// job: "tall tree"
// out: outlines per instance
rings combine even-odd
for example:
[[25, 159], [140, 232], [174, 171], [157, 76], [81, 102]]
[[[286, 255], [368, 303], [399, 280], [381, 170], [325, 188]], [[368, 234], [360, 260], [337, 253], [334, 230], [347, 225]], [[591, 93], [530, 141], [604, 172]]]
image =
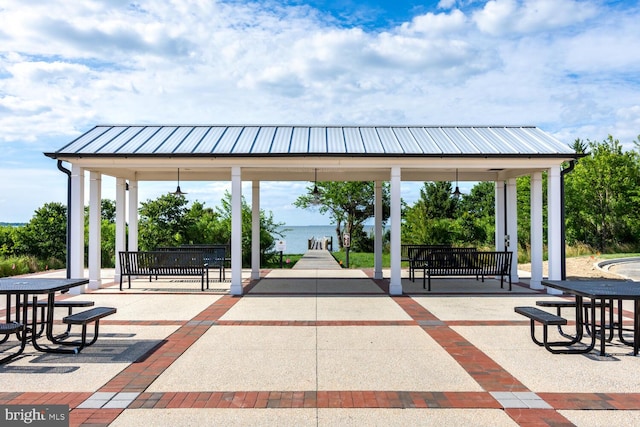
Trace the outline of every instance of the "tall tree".
[[53, 203], [47, 203], [40, 208], [36, 210], [34, 215], [29, 222], [25, 226], [21, 228], [18, 234], [18, 240], [14, 248], [15, 253], [21, 255], [32, 255], [41, 260], [46, 260], [50, 258], [63, 262], [66, 258], [66, 220], [67, 210], [66, 206], [60, 203], [51, 202]]
[[185, 243], [186, 232], [192, 224], [193, 218], [187, 217], [187, 201], [184, 196], [180, 195], [165, 194], [154, 200], [149, 200], [142, 202], [139, 211], [140, 216], [139, 227], [139, 245], [142, 250], [153, 250], [161, 246], [174, 246]]
[[581, 242], [602, 251], [624, 244], [632, 243], [637, 245], [640, 219], [640, 171], [637, 151], [624, 151], [620, 142], [609, 135], [603, 142], [588, 141], [590, 151], [589, 155], [579, 160], [573, 172], [567, 175], [565, 189], [566, 201], [567, 239], [570, 244]]
[[460, 202], [452, 193], [452, 183], [447, 181], [438, 181], [436, 182], [425, 182], [420, 192], [420, 198], [410, 207], [404, 208], [404, 221], [402, 229], [402, 241], [406, 243], [423, 244], [450, 244], [458, 240], [460, 230], [454, 219], [456, 217], [457, 207]]

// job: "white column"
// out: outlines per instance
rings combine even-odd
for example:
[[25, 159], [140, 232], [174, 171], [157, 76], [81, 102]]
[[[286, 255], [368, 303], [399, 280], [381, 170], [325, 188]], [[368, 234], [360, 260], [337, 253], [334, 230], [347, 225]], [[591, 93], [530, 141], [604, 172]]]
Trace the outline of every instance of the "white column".
[[114, 280], [116, 282], [120, 281], [121, 268], [119, 264], [119, 252], [127, 250], [126, 249], [126, 184], [125, 179], [121, 178], [116, 178], [116, 211], [115, 244], [116, 264]]
[[[70, 249], [70, 274], [72, 278], [84, 278], [84, 251], [85, 247], [84, 242], [84, 170], [79, 166], [73, 163], [71, 175], [71, 205], [69, 208], [70, 220]], [[70, 293], [77, 294], [82, 293], [86, 290], [84, 286], [71, 288]]]
[[[554, 167], [548, 170], [548, 207], [547, 211], [548, 219], [548, 256], [549, 272], [548, 276], [550, 280], [561, 280], [562, 276], [561, 269], [561, 258], [562, 254], [561, 247], [561, 212], [560, 171], [560, 167]], [[553, 294], [558, 294], [562, 291], [548, 288], [547, 292]]]
[[128, 209], [128, 245], [127, 249], [130, 251], [138, 251], [138, 199], [139, 195], [138, 188], [138, 180], [129, 180], [128, 185], [128, 201], [127, 205]]
[[231, 222], [231, 263], [232, 277], [230, 291], [232, 295], [243, 295], [242, 280], [242, 211], [241, 207], [242, 193], [241, 168], [234, 165], [231, 170], [232, 197], [231, 206], [232, 219]]
[[383, 231], [382, 227], [383, 217], [383, 200], [382, 181], [375, 181], [374, 186], [374, 234], [375, 238], [374, 243], [374, 279], [383, 279], [382, 266]]
[[390, 217], [390, 231], [391, 237], [390, 246], [390, 259], [391, 263], [390, 284], [389, 291], [390, 295], [401, 295], [403, 292], [401, 278], [401, 186], [401, 171], [400, 167], [395, 166], [391, 168], [390, 195], [391, 208]]
[[93, 290], [101, 288], [101, 240], [101, 173], [91, 171], [89, 174], [90, 183], [89, 184], [89, 252], [88, 257], [89, 279], [89, 289]]
[[495, 184], [495, 241], [496, 251], [505, 251], [505, 237], [506, 233], [505, 224], [505, 203], [504, 190], [505, 186], [504, 181], [497, 181]]
[[251, 261], [252, 265], [251, 276], [252, 280], [258, 280], [260, 277], [260, 206], [260, 181], [252, 181], [252, 245], [251, 252], [252, 250]]
[[531, 203], [530, 207], [531, 211], [530, 217], [531, 225], [530, 223], [531, 247], [530, 253], [531, 261], [531, 272], [530, 287], [533, 289], [544, 289], [541, 283], [543, 271], [543, 213], [542, 172], [536, 172], [531, 175]]
[[517, 191], [516, 178], [509, 178], [507, 182], [507, 233], [509, 236], [509, 246], [507, 250], [512, 252], [512, 264], [511, 275], [513, 282], [519, 282], [518, 267], [518, 228], [517, 215], [518, 211], [517, 206]]

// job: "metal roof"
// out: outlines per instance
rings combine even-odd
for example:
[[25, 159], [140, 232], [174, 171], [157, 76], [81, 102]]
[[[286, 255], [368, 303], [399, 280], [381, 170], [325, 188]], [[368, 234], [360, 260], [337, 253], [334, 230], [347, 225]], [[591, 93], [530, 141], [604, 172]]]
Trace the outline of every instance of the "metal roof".
[[76, 156], [83, 157], [156, 157], [160, 156], [221, 157], [266, 156], [325, 156], [380, 157], [395, 156], [440, 157], [557, 157], [565, 158], [578, 156], [569, 146], [534, 126], [306, 126], [272, 125], [98, 125], [55, 152], [44, 153], [51, 158]]

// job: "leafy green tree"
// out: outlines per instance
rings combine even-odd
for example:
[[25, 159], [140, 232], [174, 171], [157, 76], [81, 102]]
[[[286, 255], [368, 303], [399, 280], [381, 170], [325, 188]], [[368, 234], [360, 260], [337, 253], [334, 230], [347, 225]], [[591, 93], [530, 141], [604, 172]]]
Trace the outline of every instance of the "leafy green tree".
[[[371, 247], [371, 237], [364, 232], [364, 222], [374, 216], [375, 204], [375, 183], [360, 181], [333, 181], [331, 182], [319, 182], [315, 184], [320, 192], [319, 200], [316, 202], [312, 187], [308, 187], [308, 193], [297, 198], [293, 205], [305, 209], [318, 208], [320, 213], [324, 214], [328, 213], [335, 228], [339, 247], [343, 248], [343, 241], [342, 237], [344, 233], [350, 233], [351, 239], [351, 247], [355, 252]], [[382, 186], [383, 224], [388, 219], [390, 210], [389, 183], [385, 182]]]
[[565, 197], [567, 228], [567, 240], [570, 244], [583, 243], [602, 251], [614, 248], [622, 244], [638, 244], [638, 238], [640, 214], [640, 171], [637, 151], [624, 151], [620, 142], [609, 135], [603, 142], [588, 141], [590, 151], [589, 155], [579, 160], [573, 172], [566, 176]]
[[[267, 213], [261, 209], [260, 214], [260, 239], [261, 263], [268, 262], [270, 257], [274, 257], [275, 238], [273, 236], [282, 236], [278, 229], [285, 224], [275, 222], [271, 212]], [[242, 242], [243, 266], [249, 266], [251, 262], [252, 230], [252, 211], [243, 196], [241, 201], [242, 223]], [[219, 227], [224, 230], [223, 240], [227, 242], [231, 240], [232, 204], [231, 194], [226, 191], [220, 205], [216, 209], [220, 223]]]
[[16, 227], [7, 225], [5, 226], [0, 226], [0, 256], [8, 257], [14, 255], [15, 249], [14, 251], [15, 244], [19, 231], [19, 227]]
[[149, 200], [142, 202], [139, 211], [140, 216], [139, 225], [139, 246], [141, 250], [153, 250], [162, 246], [177, 246], [184, 243], [188, 243], [186, 240], [187, 232], [193, 225], [193, 217], [188, 216], [187, 200], [181, 195], [164, 194], [155, 200]]
[[229, 233], [220, 219], [220, 214], [213, 209], [205, 207], [203, 202], [194, 201], [187, 212], [188, 222], [189, 225], [186, 231], [185, 239], [185, 243], [194, 244], [219, 243], [225, 243], [229, 241]]
[[425, 182], [420, 192], [420, 197], [413, 205], [404, 209], [404, 220], [402, 228], [402, 242], [412, 244], [452, 244], [459, 239], [460, 230], [455, 221], [459, 200], [452, 193], [452, 183], [447, 181], [440, 181], [436, 182]]
[[60, 203], [47, 203], [35, 211], [34, 215], [31, 219], [25, 226], [20, 228], [16, 236], [15, 249], [15, 255], [31, 255], [41, 260], [46, 260], [50, 259], [64, 263], [66, 259], [66, 240], [67, 210], [66, 206]]

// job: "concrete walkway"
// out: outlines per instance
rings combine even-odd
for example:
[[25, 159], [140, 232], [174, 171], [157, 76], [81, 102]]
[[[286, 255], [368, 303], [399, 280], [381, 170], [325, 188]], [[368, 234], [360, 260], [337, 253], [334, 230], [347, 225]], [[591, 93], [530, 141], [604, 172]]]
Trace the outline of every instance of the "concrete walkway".
[[328, 250], [308, 250], [298, 262], [297, 261], [292, 269], [303, 270], [341, 270], [342, 268]]
[[23, 357], [0, 367], [0, 404], [69, 404], [71, 425], [104, 426], [200, 426], [209, 425], [242, 426], [252, 425], [285, 426], [569, 426], [640, 425], [640, 383], [637, 378], [640, 359], [629, 355], [629, 348], [614, 344], [608, 347], [609, 357], [552, 354], [530, 342], [528, 321], [515, 313], [512, 307], [551, 297], [528, 289], [526, 281], [514, 285], [512, 292], [500, 288], [499, 281], [439, 279], [430, 294], [422, 290], [421, 283], [402, 279], [406, 295], [389, 297], [387, 280], [373, 280], [369, 270], [327, 270], [317, 269], [264, 271], [261, 281], [244, 280], [245, 295], [237, 298], [228, 294], [229, 283], [213, 283], [210, 291], [200, 292], [198, 280], [179, 278], [149, 282], [147, 277], [134, 281], [132, 289], [121, 293], [115, 283], [85, 295], [59, 297], [96, 301], [96, 305], [117, 307], [118, 312], [102, 321], [99, 341], [78, 355], [39, 354], [29, 345]]

